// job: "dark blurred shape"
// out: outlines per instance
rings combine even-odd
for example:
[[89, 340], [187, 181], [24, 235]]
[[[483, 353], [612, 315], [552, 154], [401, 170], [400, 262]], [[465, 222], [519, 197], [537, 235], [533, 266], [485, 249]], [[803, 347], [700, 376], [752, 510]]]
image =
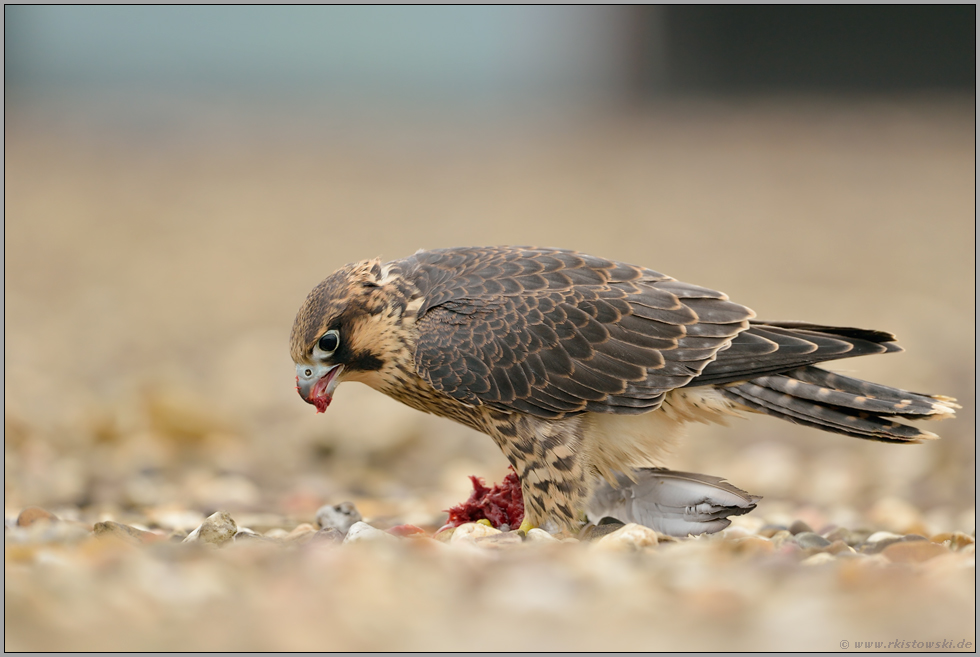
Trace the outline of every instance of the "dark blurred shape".
[[665, 92], [730, 93], [787, 91], [800, 92], [881, 92], [970, 89], [975, 87], [976, 6], [968, 5], [758, 6], [679, 6], [634, 8], [634, 81], [639, 96]]
[[98, 100], [115, 93], [309, 103], [316, 101], [370, 107], [419, 103], [426, 108], [462, 104], [517, 106], [538, 103], [561, 107], [586, 104], [614, 105], [651, 96], [691, 93], [868, 92], [973, 88], [975, 84], [975, 7], [971, 5], [928, 6], [646, 6], [639, 7], [481, 6], [31, 6], [5, 6], [5, 91], [15, 99], [35, 91], [50, 99], [51, 92]]

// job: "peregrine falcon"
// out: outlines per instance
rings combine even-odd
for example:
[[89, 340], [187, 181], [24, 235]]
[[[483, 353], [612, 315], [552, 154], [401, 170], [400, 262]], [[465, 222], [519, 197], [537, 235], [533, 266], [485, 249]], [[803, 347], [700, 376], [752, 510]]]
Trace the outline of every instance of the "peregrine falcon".
[[952, 416], [959, 407], [949, 397], [913, 393], [832, 373], [815, 364], [843, 358], [901, 351], [890, 332], [796, 322], [758, 320], [753, 310], [731, 301], [721, 292], [682, 282], [649, 269], [562, 249], [498, 246], [419, 251], [409, 258], [383, 263], [378, 259], [352, 263], [334, 272], [313, 289], [298, 311], [290, 337], [299, 395], [321, 413], [329, 406], [338, 383], [357, 380], [415, 409], [455, 420], [490, 436], [518, 473], [524, 498], [526, 525], [573, 532], [582, 524], [593, 490], [619, 487], [639, 469], [660, 466], [685, 423], [718, 421], [747, 412], [762, 413], [826, 431], [882, 442], [915, 443], [937, 436], [894, 419], [940, 419]]

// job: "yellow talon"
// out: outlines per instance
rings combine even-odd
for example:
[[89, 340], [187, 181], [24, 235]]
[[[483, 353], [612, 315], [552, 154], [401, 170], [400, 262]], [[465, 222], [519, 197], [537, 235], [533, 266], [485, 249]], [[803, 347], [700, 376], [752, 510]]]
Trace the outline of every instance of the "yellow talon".
[[518, 530], [526, 534], [530, 529], [534, 528], [534, 525], [530, 522], [526, 516], [525, 516]]

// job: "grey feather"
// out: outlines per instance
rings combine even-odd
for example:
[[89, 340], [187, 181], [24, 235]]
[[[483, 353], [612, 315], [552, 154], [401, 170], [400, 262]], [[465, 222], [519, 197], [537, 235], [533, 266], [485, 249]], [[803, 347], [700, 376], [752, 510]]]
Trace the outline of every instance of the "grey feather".
[[749, 494], [718, 477], [658, 468], [643, 468], [633, 471], [633, 478], [620, 473], [615, 487], [604, 481], [597, 487], [587, 507], [587, 514], [591, 522], [597, 522], [604, 517], [612, 517], [625, 522], [634, 522], [651, 528], [663, 534], [678, 536], [696, 535], [720, 531], [730, 525], [729, 516], [742, 515], [753, 510], [761, 497]]

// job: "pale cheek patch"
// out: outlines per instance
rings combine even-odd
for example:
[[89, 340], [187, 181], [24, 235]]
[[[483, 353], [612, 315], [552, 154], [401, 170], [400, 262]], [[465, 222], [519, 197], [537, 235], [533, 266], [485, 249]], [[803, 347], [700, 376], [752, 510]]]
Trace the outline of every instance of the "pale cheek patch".
[[397, 322], [392, 313], [391, 309], [387, 308], [379, 314], [361, 316], [352, 324], [349, 337], [351, 349], [354, 353], [372, 353], [378, 355], [382, 361], [387, 361], [389, 354], [399, 351], [400, 343]]

